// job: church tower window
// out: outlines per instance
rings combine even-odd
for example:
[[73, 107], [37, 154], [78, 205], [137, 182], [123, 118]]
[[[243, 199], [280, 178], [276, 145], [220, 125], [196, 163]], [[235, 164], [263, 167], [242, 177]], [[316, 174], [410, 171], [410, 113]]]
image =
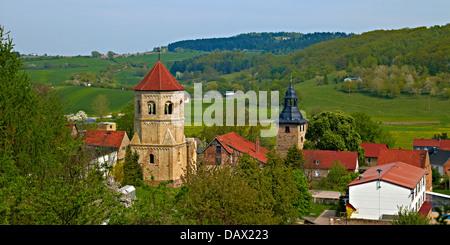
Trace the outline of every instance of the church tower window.
[[168, 115], [172, 114], [173, 110], [173, 103], [169, 101], [165, 103], [165, 109], [164, 113], [167, 115]]
[[155, 163], [155, 159], [153, 154], [150, 154], [150, 164], [154, 164]]
[[152, 115], [156, 114], [156, 106], [154, 102], [148, 102], [148, 113], [149, 115], [154, 114]]

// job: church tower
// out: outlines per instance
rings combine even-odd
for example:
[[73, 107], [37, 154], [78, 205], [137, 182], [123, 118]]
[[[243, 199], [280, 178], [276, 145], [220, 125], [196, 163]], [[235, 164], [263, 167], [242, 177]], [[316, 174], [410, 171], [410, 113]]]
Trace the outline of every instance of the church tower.
[[282, 157], [285, 157], [289, 148], [296, 144], [299, 149], [303, 149], [303, 144], [305, 140], [305, 136], [307, 127], [307, 120], [303, 118], [303, 117], [297, 105], [298, 101], [298, 97], [291, 81], [290, 85], [285, 95], [284, 102], [284, 108], [281, 113], [279, 117], [278, 124], [278, 131], [276, 139], [276, 149]]
[[189, 146], [191, 145], [186, 139], [184, 132], [184, 87], [176, 81], [176, 80], [159, 60], [145, 77], [133, 88], [134, 92], [135, 118], [134, 116], [134, 135], [130, 143], [132, 152], [136, 151], [139, 155], [139, 162], [143, 168], [144, 176], [144, 180], [150, 180], [153, 174], [154, 180], [158, 182], [173, 180], [176, 186], [180, 181], [180, 178], [189, 160]]

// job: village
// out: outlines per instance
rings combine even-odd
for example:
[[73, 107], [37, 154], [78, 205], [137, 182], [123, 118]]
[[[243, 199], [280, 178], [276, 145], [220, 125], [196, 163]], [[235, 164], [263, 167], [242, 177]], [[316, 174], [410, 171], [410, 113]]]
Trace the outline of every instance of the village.
[[[308, 121], [301, 113], [298, 106], [298, 98], [291, 82], [284, 97], [284, 107], [277, 121], [276, 150], [282, 157], [286, 156], [288, 149], [295, 145], [302, 151], [305, 162], [302, 169], [309, 181], [326, 178], [333, 164], [337, 162], [343, 165], [347, 172], [359, 173], [359, 176], [347, 185], [348, 191], [346, 193], [310, 189], [315, 203], [338, 204], [341, 198], [345, 201], [346, 212], [340, 213], [324, 212], [324, 216], [303, 220], [298, 223], [322, 225], [369, 224], [388, 224], [402, 208], [419, 213], [425, 217], [432, 218], [437, 216], [435, 208], [450, 204], [450, 196], [433, 192], [432, 181], [433, 169], [443, 176], [450, 174], [450, 140], [440, 139], [414, 139], [411, 149], [390, 149], [387, 144], [362, 142], [360, 146], [364, 149], [364, 162], [360, 162], [356, 151], [311, 150], [302, 148], [307, 140], [305, 136], [308, 129]], [[260, 146], [258, 137], [254, 143], [235, 132], [216, 136], [211, 142], [202, 142], [197, 138], [186, 138], [184, 131], [184, 88], [170, 73], [159, 60], [138, 85], [134, 86], [134, 135], [127, 135], [125, 131], [117, 131], [115, 122], [100, 122], [96, 130], [78, 130], [76, 124], [66, 124], [71, 128], [73, 137], [82, 137], [86, 146], [97, 149], [97, 154], [92, 160], [113, 166], [119, 161], [124, 161], [126, 151], [128, 147], [139, 155], [139, 163], [143, 169], [149, 169], [153, 176], [144, 171], [144, 178], [153, 178], [158, 182], [173, 180], [173, 187], [181, 187], [183, 171], [187, 166], [194, 166], [201, 162], [211, 166], [236, 167], [240, 156], [247, 153], [263, 167], [267, 160], [266, 154], [269, 150]], [[121, 191], [135, 198], [134, 186], [123, 186]]]

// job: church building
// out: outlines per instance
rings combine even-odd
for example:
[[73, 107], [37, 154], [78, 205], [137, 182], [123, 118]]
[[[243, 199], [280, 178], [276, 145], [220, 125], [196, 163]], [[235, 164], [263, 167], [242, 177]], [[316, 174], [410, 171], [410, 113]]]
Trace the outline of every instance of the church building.
[[303, 149], [303, 145], [306, 139], [305, 138], [307, 127], [307, 120], [303, 118], [303, 116], [300, 111], [298, 107], [298, 98], [295, 90], [291, 81], [290, 85], [285, 95], [284, 102], [284, 108], [281, 113], [278, 120], [278, 131], [276, 139], [276, 149], [279, 154], [283, 157], [285, 157], [289, 148], [291, 148], [295, 143], [299, 149]]
[[159, 60], [145, 77], [133, 88], [134, 92], [135, 118], [134, 116], [134, 135], [129, 145], [130, 145], [132, 152], [136, 151], [139, 155], [139, 162], [143, 169], [144, 175], [144, 181], [151, 180], [152, 175], [156, 182], [161, 182], [169, 180], [174, 180], [173, 186], [179, 186], [181, 183], [181, 178], [188, 164], [195, 164], [196, 160], [196, 141], [192, 138], [186, 138], [184, 132], [184, 88], [170, 73]]

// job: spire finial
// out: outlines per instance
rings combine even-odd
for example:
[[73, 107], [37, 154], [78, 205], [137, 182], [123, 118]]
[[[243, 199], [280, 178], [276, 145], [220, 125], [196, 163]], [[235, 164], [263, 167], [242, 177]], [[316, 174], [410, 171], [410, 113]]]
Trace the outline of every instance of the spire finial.
[[160, 61], [161, 48], [159, 46], [158, 51], [158, 61]]

